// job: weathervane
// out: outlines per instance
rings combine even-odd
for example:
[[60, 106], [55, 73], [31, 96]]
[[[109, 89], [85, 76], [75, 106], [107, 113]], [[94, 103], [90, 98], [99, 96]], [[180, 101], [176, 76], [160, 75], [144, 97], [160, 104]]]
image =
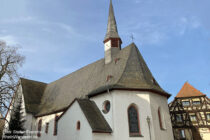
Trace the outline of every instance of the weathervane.
[[130, 35], [132, 42], [134, 42], [134, 37], [132, 33], [131, 36]]

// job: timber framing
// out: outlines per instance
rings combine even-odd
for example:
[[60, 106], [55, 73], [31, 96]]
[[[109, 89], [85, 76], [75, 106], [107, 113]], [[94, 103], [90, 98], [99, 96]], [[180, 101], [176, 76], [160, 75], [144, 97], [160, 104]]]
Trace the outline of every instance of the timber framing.
[[[194, 133], [197, 133], [196, 136], [200, 135], [198, 130], [202, 128], [209, 129], [210, 132], [210, 121], [207, 116], [210, 112], [210, 101], [208, 97], [206, 96], [194, 96], [192, 97], [177, 97], [169, 104], [170, 118], [171, 116], [172, 125], [174, 132], [178, 130], [185, 130], [187, 129]], [[201, 138], [195, 137], [193, 135], [193, 139], [199, 139]], [[176, 134], [174, 134], [176, 140]]]

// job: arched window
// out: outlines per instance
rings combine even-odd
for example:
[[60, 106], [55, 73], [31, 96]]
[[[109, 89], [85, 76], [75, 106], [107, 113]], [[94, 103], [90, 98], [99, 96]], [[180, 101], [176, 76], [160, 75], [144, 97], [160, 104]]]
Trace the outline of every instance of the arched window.
[[130, 136], [141, 136], [140, 126], [139, 123], [140, 125], [139, 120], [139, 116], [137, 108], [135, 105], [130, 105], [128, 109], [128, 118], [129, 128], [129, 132]]
[[53, 135], [56, 136], [57, 135], [58, 123], [57, 125], [58, 119], [59, 116], [56, 115], [54, 121], [54, 130]]
[[160, 127], [160, 129], [165, 130], [166, 128], [164, 121], [164, 114], [162, 112], [160, 106], [158, 109], [158, 115]]
[[41, 135], [42, 122], [42, 119], [40, 119], [38, 123], [38, 131], [37, 136], [40, 137]]
[[49, 123], [46, 123], [45, 132], [47, 135], [49, 127]]
[[77, 127], [76, 125], [77, 130], [80, 130], [80, 121], [77, 121]]

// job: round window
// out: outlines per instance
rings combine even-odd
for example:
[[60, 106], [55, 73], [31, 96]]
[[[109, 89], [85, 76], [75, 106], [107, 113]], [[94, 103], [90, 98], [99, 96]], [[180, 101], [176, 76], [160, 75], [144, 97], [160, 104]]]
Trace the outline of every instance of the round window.
[[103, 111], [102, 109], [103, 113], [107, 114], [105, 113], [108, 113], [110, 111], [110, 107], [111, 107], [110, 101], [106, 100], [105, 102], [104, 100], [103, 107]]

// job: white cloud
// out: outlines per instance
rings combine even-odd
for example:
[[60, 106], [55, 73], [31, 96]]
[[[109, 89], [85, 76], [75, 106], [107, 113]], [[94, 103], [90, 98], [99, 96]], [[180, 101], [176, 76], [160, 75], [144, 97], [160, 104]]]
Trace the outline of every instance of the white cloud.
[[11, 23], [9, 24], [14, 23], [22, 23], [29, 22], [33, 20], [35, 20], [35, 18], [30, 16], [26, 16], [24, 17], [10, 18], [6, 19], [2, 19], [0, 22], [1, 23], [8, 24]]
[[18, 44], [18, 39], [15, 37], [11, 35], [7, 35], [3, 36], [0, 35], [0, 40], [6, 41], [5, 42], [9, 45], [18, 45], [19, 43]]
[[129, 24], [127, 21], [126, 25], [126, 27], [124, 23], [124, 27], [121, 27], [121, 31], [127, 34], [126, 35], [126, 36], [130, 36], [131, 33], [133, 33], [135, 38], [143, 44], [156, 44], [158, 45], [163, 43], [167, 40], [173, 35], [182, 36], [188, 31], [192, 31], [202, 27], [202, 23], [200, 19], [198, 17], [194, 16], [186, 17], [188, 16], [183, 16], [181, 17], [171, 18], [171, 20], [166, 20], [166, 17], [156, 17], [156, 20], [152, 20], [151, 17], [147, 17], [143, 20], [137, 23], [132, 21], [131, 19]]
[[63, 29], [72, 34], [73, 33], [75, 33], [73, 28], [70, 26], [66, 24], [62, 23], [53, 23]]
[[177, 22], [178, 27], [177, 25], [177, 27], [180, 35], [184, 35], [185, 34], [187, 30], [193, 30], [198, 28], [202, 25], [200, 20], [196, 17], [181, 17]]

